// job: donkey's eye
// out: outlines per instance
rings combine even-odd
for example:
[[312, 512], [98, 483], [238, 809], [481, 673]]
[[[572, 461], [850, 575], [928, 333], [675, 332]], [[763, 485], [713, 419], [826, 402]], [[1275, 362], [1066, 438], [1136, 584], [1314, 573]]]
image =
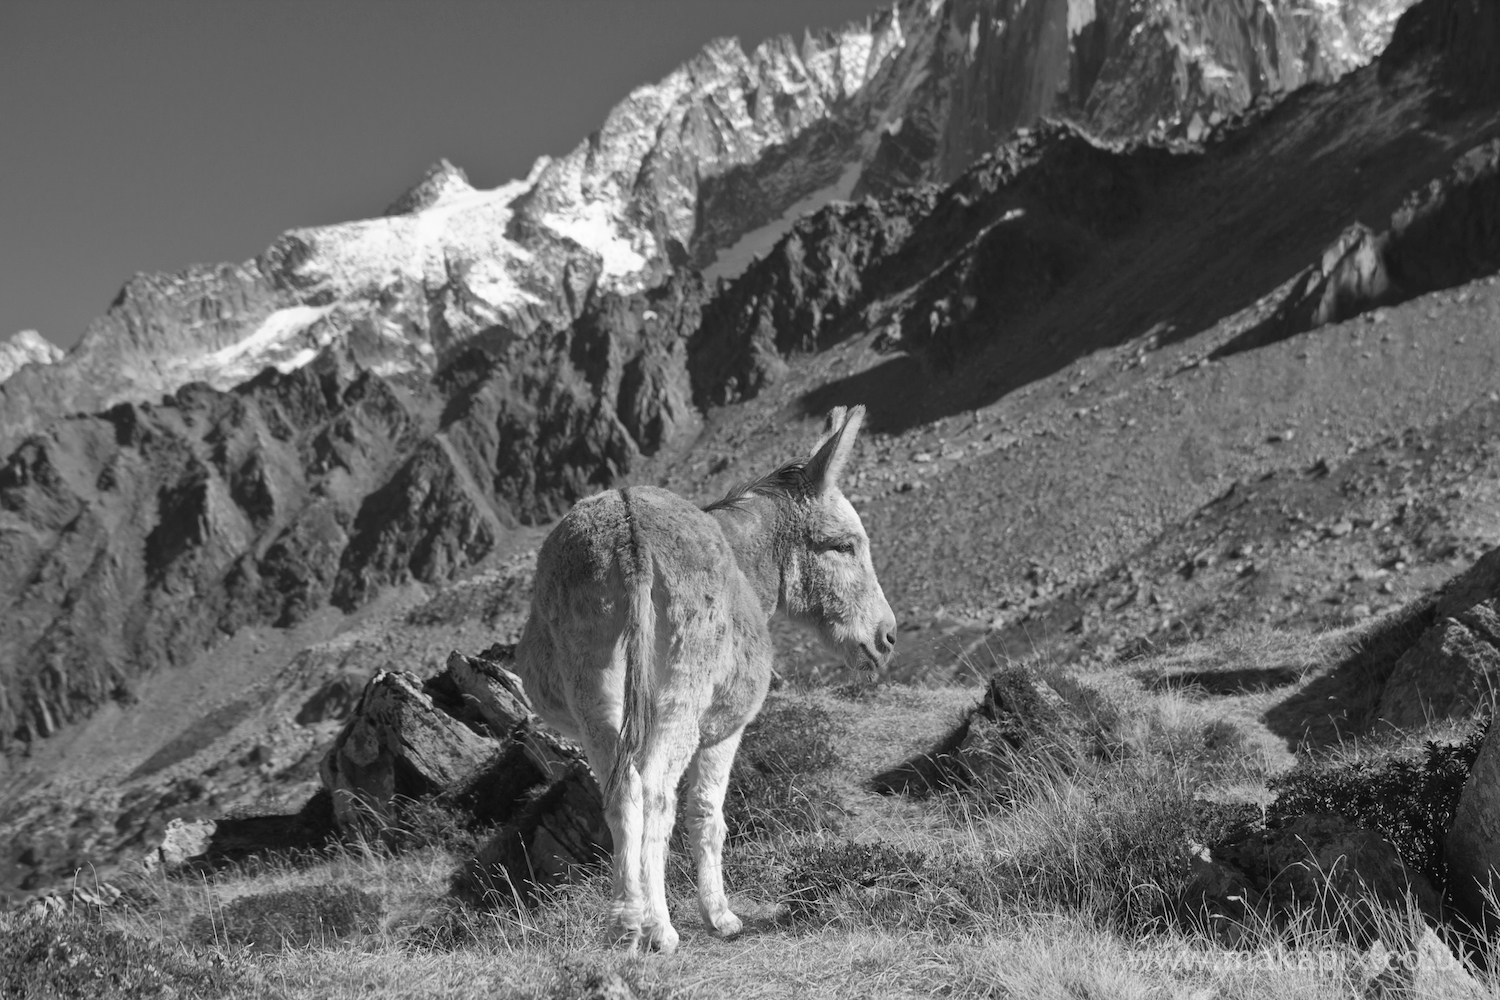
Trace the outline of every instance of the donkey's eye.
[[834, 539], [824, 543], [824, 549], [828, 551], [835, 551], [852, 556], [856, 550], [856, 544], [854, 540], [850, 539]]

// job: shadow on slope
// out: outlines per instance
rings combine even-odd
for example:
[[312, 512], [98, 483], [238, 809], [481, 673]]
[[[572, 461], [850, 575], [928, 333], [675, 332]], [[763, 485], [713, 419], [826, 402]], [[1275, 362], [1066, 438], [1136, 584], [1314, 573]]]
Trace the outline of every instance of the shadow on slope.
[[1266, 713], [1264, 720], [1269, 729], [1287, 742], [1291, 749], [1327, 747], [1369, 731], [1376, 720], [1376, 713], [1384, 687], [1399, 659], [1436, 620], [1436, 597], [1430, 595], [1408, 604], [1371, 624], [1356, 635], [1347, 653], [1328, 671]]
[[[931, 378], [907, 386], [912, 361], [900, 361], [832, 383], [804, 400], [808, 410], [865, 392], [864, 401], [897, 390], [886, 407], [891, 428], [942, 415], [986, 405], [1095, 351], [1148, 336], [1156, 345], [1182, 341], [1256, 306], [1288, 281], [1301, 277], [1270, 318], [1246, 317], [1251, 326], [1215, 356], [1256, 347], [1378, 305], [1468, 281], [1500, 264], [1493, 220], [1500, 211], [1494, 138], [1500, 129], [1492, 94], [1477, 90], [1462, 115], [1435, 97], [1451, 74], [1451, 40], [1432, 37], [1394, 45], [1405, 69], [1373, 64], [1329, 86], [1304, 88], [1239, 128], [1220, 130], [1207, 147], [1107, 147], [1067, 126], [1046, 126], [1007, 144], [936, 196], [832, 207], [808, 218], [710, 307], [689, 351], [695, 391], [704, 401], [751, 397], [783, 371], [788, 355], [821, 350], [858, 331], [878, 332], [877, 343], [903, 349], [947, 375], [943, 398], [916, 402], [916, 388], [930, 396]], [[1391, 232], [1376, 236], [1358, 220], [1393, 217]], [[1411, 60], [1414, 46], [1439, 57], [1424, 64]]]

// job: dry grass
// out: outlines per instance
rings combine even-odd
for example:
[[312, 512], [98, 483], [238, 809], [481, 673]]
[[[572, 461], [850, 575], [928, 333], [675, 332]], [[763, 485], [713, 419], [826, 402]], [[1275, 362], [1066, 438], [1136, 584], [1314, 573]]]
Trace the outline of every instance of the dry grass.
[[[875, 906], [857, 897], [843, 899], [820, 920], [774, 920], [766, 912], [770, 901], [751, 892], [747, 934], [729, 942], [710, 936], [690, 916], [682, 916], [683, 949], [672, 957], [623, 955], [603, 942], [603, 879], [567, 888], [532, 912], [485, 913], [453, 907], [442, 899], [450, 858], [433, 851], [395, 858], [378, 852], [353, 852], [307, 867], [200, 883], [157, 881], [131, 887], [143, 900], [139, 911], [76, 916], [117, 928], [203, 967], [227, 969], [222, 993], [193, 995], [304, 997], [582, 997], [589, 979], [616, 974], [642, 997], [979, 997], [1342, 998], [1362, 994], [1375, 978], [1373, 958], [1312, 927], [1265, 931], [1259, 942], [1231, 952], [1178, 929], [1133, 936], [1099, 926], [1084, 914], [992, 910], [953, 898], [940, 856], [895, 905]], [[222, 942], [205, 946], [191, 935], [194, 918], [227, 912], [231, 901], [260, 893], [352, 882], [386, 901], [381, 925], [351, 937], [261, 953]], [[1491, 996], [1494, 984], [1445, 971], [1429, 952], [1410, 995], [1461, 998]], [[1383, 939], [1400, 941], [1420, 935], [1420, 918], [1392, 913]], [[692, 913], [684, 871], [674, 877], [674, 911]], [[971, 851], [991, 849], [987, 828], [965, 830]], [[0, 915], [0, 932], [25, 918]], [[947, 896], [947, 911], [930, 903]]]
[[[1380, 913], [1379, 940], [1423, 957], [1413, 974], [1377, 981], [1377, 958], [1304, 918], [1251, 929], [1242, 950], [1231, 952], [1173, 917], [1172, 903], [1188, 872], [1184, 846], [1203, 799], [1258, 787], [1285, 763], [1254, 731], [1243, 706], [1265, 697], [1254, 689], [1226, 699], [1205, 698], [1200, 686], [1141, 684], [1142, 670], [1163, 674], [1275, 666], [1290, 652], [1262, 635], [1188, 648], [1111, 673], [1053, 678], [1068, 700], [1089, 710], [1097, 738], [1090, 747], [1030, 755], [1003, 790], [970, 787], [916, 803], [860, 793], [853, 778], [836, 788], [850, 817], [840, 833], [777, 814], [772, 801], [758, 814], [755, 834], [727, 851], [727, 881], [747, 927], [740, 939], [721, 941], [700, 927], [686, 857], [674, 853], [668, 886], [683, 945], [675, 956], [625, 956], [604, 942], [605, 881], [601, 875], [558, 890], [533, 909], [474, 910], [448, 896], [449, 878], [462, 859], [440, 844], [399, 852], [357, 843], [316, 858], [263, 863], [207, 878], [136, 877], [124, 884], [126, 903], [49, 918], [64, 938], [80, 927], [117, 930], [187, 969], [179, 995], [309, 997], [582, 997], [601, 994], [589, 987], [616, 975], [640, 997], [955, 997], [1348, 998], [1393, 985], [1413, 996], [1465, 998], [1494, 995], [1500, 981], [1460, 968], [1413, 913]], [[795, 768], [786, 748], [768, 741], [765, 771], [835, 773], [871, 756], [855, 729], [832, 734], [833, 751]], [[858, 725], [859, 712], [819, 694], [808, 698], [828, 711], [783, 712], [799, 748], [821, 749], [808, 724]], [[12, 995], [63, 995], [60, 966], [43, 956]], [[245, 926], [294, 900], [302, 920], [250, 933]], [[0, 942], [37, 918], [0, 913]], [[160, 995], [99, 987], [89, 997]], [[352, 888], [373, 903], [347, 908]]]

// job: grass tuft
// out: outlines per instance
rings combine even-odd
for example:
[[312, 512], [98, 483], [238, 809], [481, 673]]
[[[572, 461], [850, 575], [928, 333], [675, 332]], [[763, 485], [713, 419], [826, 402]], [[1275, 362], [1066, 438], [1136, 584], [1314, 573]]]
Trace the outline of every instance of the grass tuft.
[[841, 761], [833, 743], [834, 724], [828, 712], [820, 707], [776, 698], [748, 727], [735, 762], [723, 809], [731, 844], [769, 835], [838, 830], [842, 806], [815, 778]]

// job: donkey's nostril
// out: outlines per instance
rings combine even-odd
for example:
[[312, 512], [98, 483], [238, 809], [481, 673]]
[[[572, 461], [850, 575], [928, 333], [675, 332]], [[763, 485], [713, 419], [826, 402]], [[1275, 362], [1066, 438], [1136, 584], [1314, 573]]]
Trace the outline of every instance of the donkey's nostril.
[[895, 629], [887, 629], [883, 636], [883, 640], [886, 650], [894, 649], [897, 639], [897, 635]]

